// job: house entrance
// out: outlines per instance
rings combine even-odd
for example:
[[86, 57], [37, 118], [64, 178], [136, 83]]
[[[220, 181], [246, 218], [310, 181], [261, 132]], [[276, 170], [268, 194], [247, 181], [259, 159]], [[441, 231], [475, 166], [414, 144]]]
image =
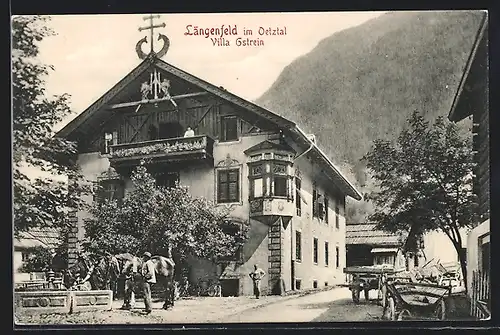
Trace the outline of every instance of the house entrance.
[[227, 297], [232, 296], [234, 297], [239, 296], [239, 279], [222, 279], [221, 282], [221, 293], [223, 297]]

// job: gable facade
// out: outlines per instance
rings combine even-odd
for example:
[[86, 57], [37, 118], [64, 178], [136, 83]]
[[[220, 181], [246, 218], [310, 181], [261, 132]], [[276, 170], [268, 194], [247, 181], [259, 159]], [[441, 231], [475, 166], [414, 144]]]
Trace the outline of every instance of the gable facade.
[[[142, 158], [148, 159], [148, 168], [162, 185], [172, 185], [177, 181], [188, 187], [192, 195], [214, 200], [219, 206], [232, 206], [231, 218], [236, 222], [250, 222], [249, 239], [240, 253], [230, 260], [231, 276], [222, 282], [223, 295], [252, 295], [252, 284], [248, 275], [256, 263], [268, 273], [268, 280], [263, 286], [264, 292], [273, 293], [283, 289], [311, 288], [337, 284], [343, 281], [342, 269], [345, 265], [345, 198], [349, 196], [359, 199], [360, 195], [318, 148], [294, 123], [188, 74], [154, 57], [149, 57], [113, 88], [63, 129], [58, 135], [78, 142], [79, 154], [78, 163], [87, 179], [101, 183], [105, 187], [100, 197], [123, 197], [131, 187], [130, 173]], [[202, 277], [225, 277], [227, 262], [224, 266], [192, 258], [190, 280]], [[70, 261], [84, 235], [83, 224], [89, 213], [77, 212], [73, 218], [75, 226]], [[143, 84], [151, 83], [152, 77], [168, 81], [168, 92], [148, 92]]]

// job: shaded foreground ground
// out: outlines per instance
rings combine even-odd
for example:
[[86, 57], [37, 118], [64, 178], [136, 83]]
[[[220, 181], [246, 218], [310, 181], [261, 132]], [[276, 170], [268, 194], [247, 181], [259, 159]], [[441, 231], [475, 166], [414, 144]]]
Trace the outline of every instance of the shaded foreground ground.
[[[265, 296], [258, 300], [252, 297], [217, 298], [205, 297], [177, 301], [173, 310], [166, 311], [161, 309], [162, 302], [153, 303], [153, 312], [147, 316], [143, 312], [144, 303], [138, 302], [135, 309], [131, 311], [120, 310], [121, 302], [116, 300], [112, 311], [85, 312], [70, 314], [29, 316], [17, 315], [16, 324], [162, 324], [222, 323], [251, 323], [284, 322], [296, 323], [305, 322], [332, 322], [381, 321], [382, 307], [377, 304], [375, 300], [366, 301], [362, 299], [359, 305], [352, 303], [350, 291], [346, 288], [331, 288], [320, 292], [309, 292], [301, 295], [285, 296]], [[376, 292], [372, 290], [371, 299], [376, 298]]]

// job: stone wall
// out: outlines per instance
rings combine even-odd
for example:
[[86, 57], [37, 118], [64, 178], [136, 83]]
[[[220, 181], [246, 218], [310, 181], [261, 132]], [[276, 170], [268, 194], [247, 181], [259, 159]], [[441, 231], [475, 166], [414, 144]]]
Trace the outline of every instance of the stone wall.
[[65, 313], [93, 310], [112, 310], [112, 291], [108, 290], [96, 290], [94, 291], [27, 291], [14, 293], [15, 313], [36, 314]]

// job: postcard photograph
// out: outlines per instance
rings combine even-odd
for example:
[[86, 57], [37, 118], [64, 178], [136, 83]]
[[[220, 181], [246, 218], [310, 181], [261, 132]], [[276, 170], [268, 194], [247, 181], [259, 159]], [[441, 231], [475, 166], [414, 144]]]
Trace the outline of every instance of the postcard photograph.
[[11, 16], [13, 216], [12, 255], [14, 325], [169, 324], [184, 325], [205, 324], [486, 320], [491, 318], [490, 280], [488, 54], [488, 11], [453, 11], [243, 13]]

